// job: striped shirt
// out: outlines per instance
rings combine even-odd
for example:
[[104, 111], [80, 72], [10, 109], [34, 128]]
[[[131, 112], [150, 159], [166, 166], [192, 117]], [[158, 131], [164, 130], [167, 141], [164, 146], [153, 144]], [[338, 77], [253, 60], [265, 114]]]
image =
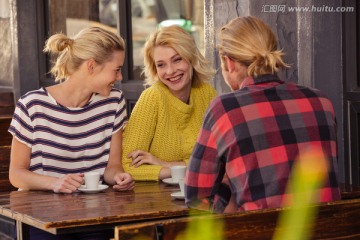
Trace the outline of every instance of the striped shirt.
[[104, 97], [97, 94], [93, 94], [90, 100], [85, 106], [77, 108], [71, 108], [63, 106], [57, 102], [43, 87], [38, 90], [29, 92], [19, 99], [8, 131], [19, 141], [31, 148], [30, 171], [47, 176], [60, 177], [66, 174], [77, 173], [82, 173], [95, 170], [103, 174], [109, 158], [111, 138], [113, 134], [124, 127], [127, 121], [126, 104], [123, 94], [120, 90], [113, 89], [108, 97]]
[[[329, 170], [324, 184], [319, 190], [319, 201], [326, 202], [341, 199], [337, 181], [337, 158], [336, 125], [334, 110], [330, 100], [318, 90], [281, 81], [276, 75], [264, 75], [254, 79], [249, 77], [244, 80], [240, 90], [219, 96], [213, 100], [208, 110], [201, 130], [190, 160], [186, 177], [186, 203], [192, 207], [206, 207], [215, 212], [223, 212], [232, 195], [239, 211], [280, 207], [286, 200], [286, 188], [294, 161], [303, 153], [309, 149], [321, 149], [328, 160]], [[228, 179], [229, 185], [222, 183], [225, 173]]]

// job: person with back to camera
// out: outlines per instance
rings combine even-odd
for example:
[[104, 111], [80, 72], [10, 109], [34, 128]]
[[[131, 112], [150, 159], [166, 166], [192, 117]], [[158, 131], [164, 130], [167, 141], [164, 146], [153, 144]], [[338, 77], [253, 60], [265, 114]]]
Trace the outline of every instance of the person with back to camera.
[[[31, 91], [21, 97], [17, 104], [9, 130], [13, 136], [9, 177], [11, 182], [14, 186], [24, 190], [39, 190], [52, 191], [56, 193], [73, 193], [84, 183], [84, 173], [92, 171], [100, 172], [106, 184], [113, 185], [113, 189], [121, 191], [134, 189], [134, 181], [131, 175], [125, 172], [121, 164], [121, 153], [122, 133], [127, 120], [125, 100], [122, 92], [113, 88], [115, 81], [122, 80], [121, 70], [124, 60], [125, 43], [120, 36], [99, 27], [91, 27], [81, 31], [72, 39], [62, 34], [55, 34], [48, 39], [43, 52], [58, 54], [56, 62], [51, 71], [57, 80], [64, 80], [60, 84]], [[82, 233], [78, 235], [55, 236], [34, 228], [30, 228], [30, 239], [107, 239], [113, 235], [113, 231], [103, 232]]]
[[233, 90], [214, 99], [208, 109], [187, 170], [185, 182], [185, 192], [186, 204], [190, 207], [208, 210], [219, 213], [281, 207], [286, 200], [285, 196], [286, 188], [292, 166], [297, 157], [309, 149], [321, 149], [328, 162], [325, 184], [319, 190], [319, 202], [326, 202], [341, 199], [337, 179], [337, 152], [335, 115], [331, 101], [319, 90], [281, 81], [277, 75], [278, 70], [289, 66], [282, 60], [283, 52], [277, 49], [277, 41], [269, 26], [254, 16], [236, 18], [221, 28], [218, 48], [221, 61], [222, 73], [226, 83]]
[[216, 95], [215, 89], [206, 82], [213, 77], [214, 72], [209, 63], [201, 54], [190, 34], [178, 26], [170, 26], [156, 30], [149, 38], [145, 44], [144, 51], [144, 72], [147, 84], [152, 85], [147, 89], [143, 91], [132, 112], [127, 126], [124, 132], [123, 165], [126, 171], [132, 174], [135, 180], [155, 180], [169, 178], [171, 175], [169, 167], [177, 165], [186, 165], [196, 140], [206, 109], [211, 101]]

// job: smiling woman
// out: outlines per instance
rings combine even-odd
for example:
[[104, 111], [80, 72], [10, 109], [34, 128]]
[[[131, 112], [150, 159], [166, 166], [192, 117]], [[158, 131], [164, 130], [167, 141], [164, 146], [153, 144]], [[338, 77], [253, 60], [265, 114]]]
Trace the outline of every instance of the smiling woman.
[[144, 71], [147, 84], [152, 85], [142, 93], [132, 112], [129, 122], [124, 133], [124, 148], [122, 160], [125, 170], [132, 174], [136, 180], [156, 180], [170, 177], [170, 167], [176, 165], [186, 165], [200, 129], [202, 120], [209, 103], [216, 95], [215, 89], [206, 82], [212, 78], [214, 72], [207, 61], [197, 48], [194, 40], [189, 33], [176, 25], [159, 29], [152, 34], [146, 43], [144, 49], [145, 56], [144, 60], [145, 66]]
[[191, 83], [193, 71], [189, 63], [178, 54], [173, 48], [169, 47], [158, 46], [154, 48], [154, 59], [158, 76], [160, 81], [169, 88], [169, 91], [175, 96], [183, 102], [188, 103], [190, 92], [192, 81]]
[[[123, 39], [114, 33], [98, 27], [91, 27], [83, 30], [72, 39], [62, 34], [55, 34], [47, 40], [44, 51], [57, 54], [57, 60], [51, 71], [60, 84], [28, 92], [18, 102], [9, 130], [13, 136], [9, 174], [11, 183], [16, 187], [28, 190], [48, 190], [58, 193], [74, 193], [84, 182], [84, 173], [92, 171], [99, 172], [106, 184], [113, 185], [114, 190], [133, 190], [134, 182], [130, 174], [125, 173], [121, 164], [122, 132], [127, 120], [125, 100], [121, 91], [112, 88], [116, 80], [121, 80], [122, 76], [120, 71], [124, 61], [124, 51], [125, 47]], [[31, 229], [30, 239], [52, 239], [51, 235], [36, 229]], [[100, 239], [108, 239], [111, 234], [93, 233], [97, 236], [101, 235]], [[72, 235], [70, 239], [79, 239]]]

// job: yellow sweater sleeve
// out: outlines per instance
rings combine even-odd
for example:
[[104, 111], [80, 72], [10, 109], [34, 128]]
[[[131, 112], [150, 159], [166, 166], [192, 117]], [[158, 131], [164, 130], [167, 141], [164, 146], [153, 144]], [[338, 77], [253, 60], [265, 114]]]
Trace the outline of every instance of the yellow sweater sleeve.
[[131, 159], [127, 158], [127, 155], [134, 150], [141, 150], [149, 152], [149, 147], [153, 138], [156, 126], [157, 110], [158, 98], [157, 93], [148, 88], [142, 94], [138, 100], [132, 112], [128, 123], [125, 128], [123, 138], [123, 155], [122, 159], [124, 170], [132, 175], [135, 180], [158, 180], [159, 172], [162, 167], [155, 165], [148, 165], [144, 164], [137, 168], [129, 166], [131, 162]]

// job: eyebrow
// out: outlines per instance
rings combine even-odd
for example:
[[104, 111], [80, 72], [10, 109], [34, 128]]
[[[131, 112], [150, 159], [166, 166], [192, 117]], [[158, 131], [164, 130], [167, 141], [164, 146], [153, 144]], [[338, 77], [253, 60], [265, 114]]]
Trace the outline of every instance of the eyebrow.
[[170, 58], [173, 59], [177, 57], [181, 57], [180, 54], [176, 53], [178, 54], [175, 54], [175, 55]]
[[[181, 55], [177, 53], [171, 57], [170, 56], [170, 60], [173, 60], [174, 58], [181, 57]], [[164, 60], [157, 60], [159, 61], [155, 61], [155, 63], [164, 62]]]

